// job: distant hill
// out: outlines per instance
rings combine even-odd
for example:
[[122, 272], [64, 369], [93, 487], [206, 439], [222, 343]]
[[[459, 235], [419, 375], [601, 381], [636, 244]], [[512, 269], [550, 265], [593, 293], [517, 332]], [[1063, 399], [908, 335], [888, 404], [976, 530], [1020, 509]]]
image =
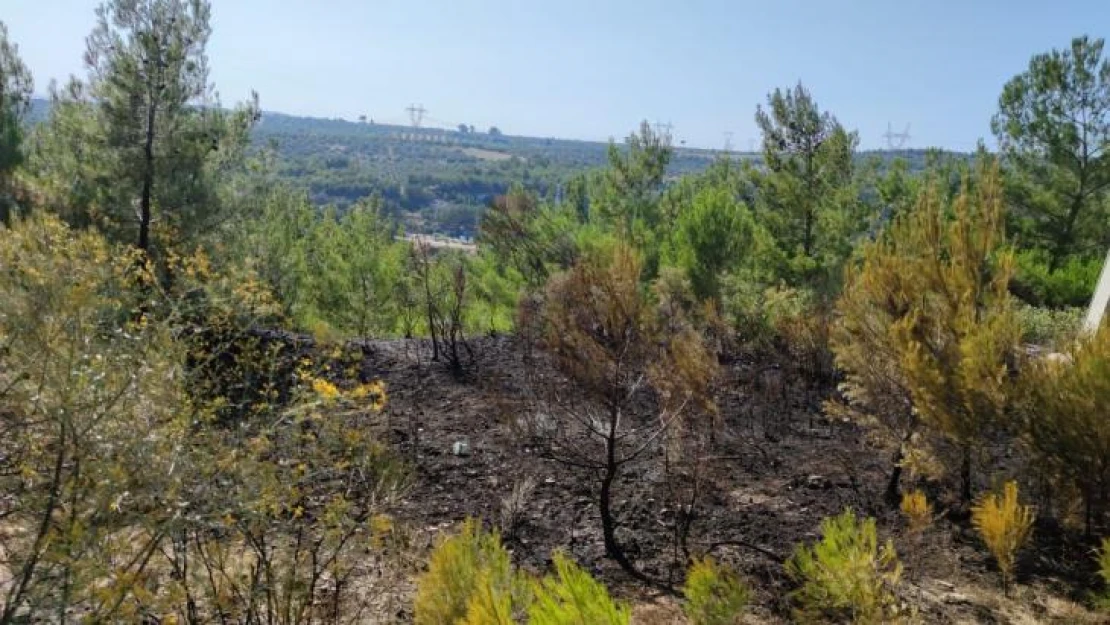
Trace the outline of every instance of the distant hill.
[[[259, 147], [273, 147], [277, 156], [278, 177], [307, 190], [314, 202], [344, 207], [375, 193], [384, 199], [386, 210], [404, 222], [409, 231], [447, 234], [453, 236], [473, 236], [480, 212], [495, 195], [505, 193], [511, 184], [519, 184], [543, 196], [557, 196], [563, 184], [575, 175], [605, 165], [609, 143], [603, 142], [510, 135], [467, 127], [449, 130], [289, 115], [277, 112], [265, 112], [253, 135]], [[719, 151], [676, 146], [669, 173], [674, 176], [702, 171], [723, 154]], [[925, 166], [925, 150], [905, 150], [894, 152], [861, 152], [858, 158], [905, 159], [915, 171]], [[32, 123], [47, 119], [50, 101], [35, 99], [29, 118]], [[760, 154], [732, 153], [732, 157], [760, 162]]]

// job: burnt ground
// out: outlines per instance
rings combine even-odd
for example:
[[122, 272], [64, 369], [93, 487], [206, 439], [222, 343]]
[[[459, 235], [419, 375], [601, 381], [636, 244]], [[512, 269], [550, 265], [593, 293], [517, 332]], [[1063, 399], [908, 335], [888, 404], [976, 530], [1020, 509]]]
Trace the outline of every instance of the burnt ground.
[[[1073, 602], [1082, 601], [1094, 577], [1089, 543], [1058, 527], [1039, 526], [1019, 565], [1019, 587], [1009, 599], [1002, 596], [994, 566], [964, 519], [940, 518], [919, 544], [904, 536], [899, 515], [882, 501], [891, 450], [875, 447], [857, 424], [825, 420], [820, 406], [833, 390], [832, 383], [814, 384], [784, 356], [741, 357], [724, 364], [716, 399], [723, 422], [709, 455], [706, 487], [698, 505], [689, 545], [694, 555], [706, 552], [740, 570], [755, 591], [752, 622], [789, 622], [790, 606], [786, 595], [793, 587], [782, 566], [797, 543], [818, 539], [820, 520], [849, 508], [878, 519], [881, 537], [892, 537], [906, 567], [903, 598], [926, 623], [986, 622], [990, 623], [1101, 622]], [[520, 521], [506, 541], [518, 566], [537, 572], [545, 570], [553, 549], [562, 548], [618, 594], [656, 607], [645, 623], [683, 622], [674, 613], [674, 598], [632, 579], [605, 557], [592, 477], [544, 457], [515, 424], [534, 409], [521, 354], [510, 337], [474, 339], [475, 364], [462, 377], [429, 360], [430, 346], [417, 340], [363, 342], [362, 377], [385, 380], [390, 404], [383, 416], [387, 440], [414, 466], [414, 484], [390, 512], [428, 545], [432, 537], [467, 517], [480, 517], [491, 527], [499, 527], [503, 502], [518, 481], [530, 477], [536, 487], [521, 508]], [[657, 462], [649, 459], [628, 470], [615, 488], [615, 512], [623, 526], [618, 534], [638, 568], [657, 580], [682, 582], [673, 565], [666, 492]], [[403, 621], [411, 616], [402, 600], [392, 616]], [[464, 443], [467, 453], [455, 454], [455, 443]]]

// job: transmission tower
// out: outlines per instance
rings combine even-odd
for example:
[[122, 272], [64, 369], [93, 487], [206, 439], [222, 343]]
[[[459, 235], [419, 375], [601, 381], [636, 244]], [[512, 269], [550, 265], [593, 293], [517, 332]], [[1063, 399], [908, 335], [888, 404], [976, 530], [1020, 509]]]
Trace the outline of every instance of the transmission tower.
[[658, 121], [654, 122], [654, 128], [655, 134], [659, 137], [668, 137], [672, 136], [673, 124], [669, 122], [665, 123]]
[[733, 131], [724, 131], [723, 134], [725, 138], [723, 149], [723, 151], [727, 153], [732, 151], [732, 140], [734, 133]]
[[911, 125], [907, 123], [904, 131], [897, 133], [893, 131], [891, 123], [889, 121], [886, 133], [882, 136], [886, 139], [887, 150], [899, 150], [904, 148], [908, 143], [911, 138], [909, 131]]
[[405, 109], [408, 112], [413, 128], [419, 128], [427, 111], [422, 105], [409, 104], [411, 105]]

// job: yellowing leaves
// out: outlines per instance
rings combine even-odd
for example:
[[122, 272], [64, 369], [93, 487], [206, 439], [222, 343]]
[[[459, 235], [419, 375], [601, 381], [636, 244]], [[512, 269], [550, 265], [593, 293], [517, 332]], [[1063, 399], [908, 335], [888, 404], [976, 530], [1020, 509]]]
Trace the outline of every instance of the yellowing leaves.
[[1002, 574], [1004, 588], [1008, 591], [1013, 578], [1013, 572], [1017, 552], [1030, 537], [1035, 516], [1032, 507], [1020, 503], [1018, 497], [1018, 488], [1016, 482], [1010, 481], [1005, 484], [1001, 494], [987, 494], [972, 509], [972, 522], [995, 558]]
[[314, 392], [326, 401], [332, 401], [338, 398], [340, 394], [340, 392], [336, 385], [322, 378], [315, 378], [312, 382], [312, 388]]

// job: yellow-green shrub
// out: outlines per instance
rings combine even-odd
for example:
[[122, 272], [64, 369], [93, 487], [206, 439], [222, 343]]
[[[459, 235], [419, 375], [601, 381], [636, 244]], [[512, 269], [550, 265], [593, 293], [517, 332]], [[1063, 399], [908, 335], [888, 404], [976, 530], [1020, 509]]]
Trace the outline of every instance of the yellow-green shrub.
[[683, 591], [685, 599], [683, 610], [691, 625], [731, 625], [738, 622], [740, 615], [751, 599], [751, 591], [733, 570], [718, 565], [712, 558], [706, 557], [694, 563], [688, 572]]
[[824, 616], [839, 621], [858, 623], [890, 622], [899, 616], [892, 588], [900, 579], [902, 568], [893, 545], [889, 540], [880, 549], [874, 518], [859, 521], [850, 509], [840, 515], [822, 521], [822, 539], [811, 546], [799, 545], [786, 565], [788, 575], [803, 586], [792, 593], [792, 598], [799, 603], [798, 617], [804, 621]]
[[1019, 504], [1017, 482], [1010, 481], [1005, 484], [1001, 496], [994, 494], [986, 494], [972, 509], [972, 522], [990, 551], [997, 561], [1002, 577], [1004, 588], [1008, 591], [1011, 581], [1017, 552], [1031, 535], [1034, 513], [1031, 507]]
[[458, 534], [442, 539], [430, 557], [429, 569], [418, 580], [414, 609], [415, 623], [419, 625], [448, 625], [457, 623], [498, 622], [494, 621], [475, 621], [479, 613], [492, 614], [501, 613], [501, 604], [511, 600], [513, 581], [510, 559], [496, 532], [484, 532], [477, 520], [467, 519]]
[[556, 570], [555, 575], [550, 575], [534, 585], [532, 602], [528, 610], [528, 625], [629, 625], [632, 611], [626, 606], [613, 601], [605, 587], [598, 582], [561, 552], [554, 552], [553, 557]]
[[461, 623], [465, 625], [514, 625], [512, 594], [499, 586], [487, 571], [480, 579], [468, 603], [465, 618]]

